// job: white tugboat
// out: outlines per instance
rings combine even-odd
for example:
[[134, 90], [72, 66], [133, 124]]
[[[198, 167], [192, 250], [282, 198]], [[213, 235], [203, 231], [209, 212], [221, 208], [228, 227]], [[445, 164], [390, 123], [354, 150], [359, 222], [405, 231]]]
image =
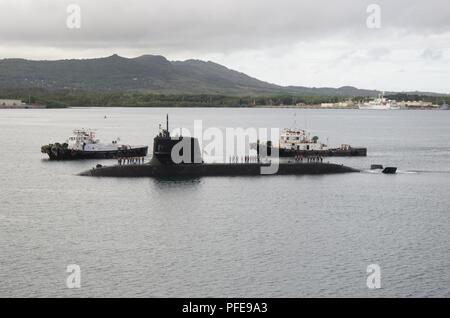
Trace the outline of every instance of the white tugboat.
[[78, 129], [73, 131], [73, 135], [63, 144], [58, 143], [41, 146], [41, 152], [47, 154], [51, 160], [65, 160], [88, 159], [112, 159], [124, 157], [146, 157], [148, 150], [148, 146], [134, 146], [119, 144], [119, 140], [114, 140], [109, 144], [102, 143], [97, 139], [94, 131], [89, 129]]
[[[341, 145], [339, 148], [331, 148], [327, 145], [319, 141], [319, 137], [315, 136], [311, 138], [310, 133], [304, 130], [296, 129], [284, 129], [280, 137], [278, 151], [280, 157], [309, 156], [367, 156], [367, 148], [356, 148], [346, 144]], [[258, 147], [266, 147], [267, 154], [270, 155], [272, 148], [272, 143], [268, 142], [266, 145], [262, 144]]]

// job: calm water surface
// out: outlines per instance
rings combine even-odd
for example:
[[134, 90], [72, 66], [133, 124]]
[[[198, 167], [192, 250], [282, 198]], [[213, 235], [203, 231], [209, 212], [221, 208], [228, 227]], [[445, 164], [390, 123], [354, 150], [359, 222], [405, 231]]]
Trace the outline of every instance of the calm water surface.
[[[0, 110], [1, 155], [0, 160], [0, 296], [75, 297], [95, 296], [180, 297], [279, 297], [346, 296], [357, 297], [417, 296], [421, 297], [450, 296], [450, 111], [390, 111], [259, 109], [150, 109], [92, 108], [55, 110]], [[345, 158], [332, 160], [365, 169], [373, 163], [398, 166], [401, 173], [393, 176], [365, 173], [329, 176], [292, 176], [239, 178], [213, 177], [181, 181], [149, 179], [100, 179], [75, 176], [100, 161], [70, 162], [48, 162], [40, 152], [41, 144], [65, 140], [75, 127], [97, 128], [99, 137], [104, 141], [120, 136], [124, 143], [150, 145], [167, 111], [171, 116], [172, 126], [192, 127], [194, 119], [202, 119], [204, 127], [289, 127], [295, 125], [309, 130], [336, 147], [344, 143], [369, 147], [369, 158]], [[382, 272], [382, 289], [370, 291], [366, 285], [366, 268], [371, 263], [380, 264]], [[81, 265], [82, 289], [71, 290], [66, 287], [66, 267], [70, 264]]]

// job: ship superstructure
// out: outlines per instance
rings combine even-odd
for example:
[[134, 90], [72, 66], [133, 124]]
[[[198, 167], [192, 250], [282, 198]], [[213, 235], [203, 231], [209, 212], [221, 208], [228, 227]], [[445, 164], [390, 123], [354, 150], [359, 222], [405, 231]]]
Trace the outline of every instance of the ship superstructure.
[[395, 110], [400, 109], [400, 108], [394, 100], [389, 100], [384, 97], [384, 92], [380, 94], [379, 94], [378, 98], [375, 99], [371, 101], [360, 104], [358, 106], [360, 110]]
[[329, 149], [327, 145], [319, 142], [319, 137], [315, 136], [311, 139], [310, 133], [304, 130], [296, 129], [284, 129], [280, 137], [279, 145], [281, 149], [292, 151], [325, 151]]

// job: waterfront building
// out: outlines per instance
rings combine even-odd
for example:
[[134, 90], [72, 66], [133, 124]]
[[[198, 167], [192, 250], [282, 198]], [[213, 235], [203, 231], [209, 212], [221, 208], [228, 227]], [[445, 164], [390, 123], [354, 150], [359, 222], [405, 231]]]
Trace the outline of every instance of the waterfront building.
[[20, 100], [10, 99], [0, 99], [0, 108], [21, 108], [26, 106], [26, 104]]

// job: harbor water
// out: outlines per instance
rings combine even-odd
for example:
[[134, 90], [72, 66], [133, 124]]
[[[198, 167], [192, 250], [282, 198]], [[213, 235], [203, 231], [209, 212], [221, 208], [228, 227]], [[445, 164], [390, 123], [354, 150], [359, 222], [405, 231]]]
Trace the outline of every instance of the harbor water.
[[[427, 297], [450, 296], [450, 111], [370, 111], [348, 110], [244, 109], [73, 108], [69, 109], [0, 110], [1, 153], [0, 158], [0, 297], [344, 297]], [[98, 137], [105, 142], [120, 137], [122, 143], [150, 145], [168, 111], [172, 127], [193, 127], [195, 120], [203, 120], [203, 128], [252, 127], [296, 127], [306, 129], [331, 146], [346, 144], [368, 147], [368, 157], [325, 159], [365, 170], [372, 164], [399, 167], [397, 176], [369, 172], [318, 176], [216, 177], [181, 180], [92, 178], [76, 175], [98, 164], [114, 164], [115, 161], [102, 160], [51, 162], [40, 152], [41, 145], [66, 140], [75, 128], [97, 128]], [[78, 264], [81, 270], [81, 289], [69, 289], [66, 285], [67, 265]], [[381, 268], [381, 289], [368, 289], [366, 267], [375, 263]]]

